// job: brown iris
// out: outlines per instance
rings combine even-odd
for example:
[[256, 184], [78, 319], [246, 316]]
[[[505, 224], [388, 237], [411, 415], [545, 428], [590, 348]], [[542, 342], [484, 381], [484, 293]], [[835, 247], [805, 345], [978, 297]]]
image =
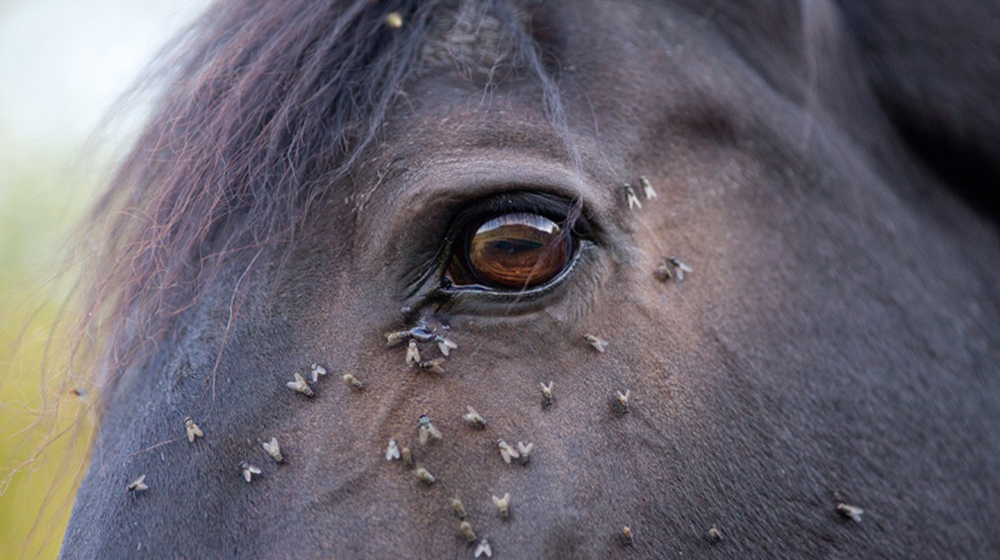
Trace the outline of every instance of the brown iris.
[[[466, 258], [469, 274], [475, 282], [485, 286], [522, 289], [544, 284], [558, 275], [567, 266], [571, 252], [571, 237], [562, 233], [559, 225], [544, 216], [528, 213], [512, 213], [493, 218], [483, 223], [468, 239]], [[452, 276], [460, 285], [466, 279], [460, 274]]]

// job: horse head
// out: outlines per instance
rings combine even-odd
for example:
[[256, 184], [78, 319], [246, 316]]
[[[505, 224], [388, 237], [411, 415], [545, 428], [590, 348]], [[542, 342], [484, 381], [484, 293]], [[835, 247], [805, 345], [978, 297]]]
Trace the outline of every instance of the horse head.
[[[915, 149], [899, 115], [924, 114], [927, 135], [942, 134], [944, 117], [918, 96], [891, 97], [899, 82], [882, 78], [877, 15], [853, 2], [573, 2], [357, 2], [233, 2], [213, 8], [166, 74], [171, 84], [94, 217], [109, 233], [95, 283], [106, 347], [98, 368], [102, 421], [92, 464], [77, 499], [62, 556], [123, 557], [140, 550], [163, 556], [594, 558], [691, 554], [747, 557], [977, 555], [996, 547], [999, 375], [998, 241], [994, 225]], [[955, 134], [993, 163], [996, 131], [987, 119], [952, 122]], [[930, 68], [911, 83], [936, 83]]]

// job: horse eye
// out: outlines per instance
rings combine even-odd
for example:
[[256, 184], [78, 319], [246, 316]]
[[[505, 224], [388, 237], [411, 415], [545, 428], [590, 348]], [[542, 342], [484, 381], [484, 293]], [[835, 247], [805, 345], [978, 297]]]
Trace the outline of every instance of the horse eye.
[[448, 272], [449, 278], [454, 285], [478, 285], [483, 287], [499, 289], [525, 289], [544, 284], [556, 277], [566, 268], [572, 255], [573, 239], [569, 232], [565, 231], [555, 222], [539, 214], [527, 213], [510, 213], [491, 218], [465, 233], [464, 247], [457, 251]]

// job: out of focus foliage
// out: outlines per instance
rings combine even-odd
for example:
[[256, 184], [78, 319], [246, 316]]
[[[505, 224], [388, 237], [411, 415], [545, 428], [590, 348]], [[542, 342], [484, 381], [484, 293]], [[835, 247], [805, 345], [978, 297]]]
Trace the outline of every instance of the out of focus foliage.
[[[72, 235], [102, 183], [100, 172], [113, 161], [107, 150], [126, 145], [132, 132], [143, 120], [146, 99], [140, 96], [120, 105], [113, 101], [140, 77], [140, 71], [170, 39], [209, 6], [207, 0], [0, 0], [0, 560], [56, 556], [85, 464], [94, 422], [89, 408], [97, 397], [85, 381], [91, 374], [85, 361], [68, 361], [79, 310], [65, 302], [80, 274], [74, 260], [86, 257], [88, 238]], [[85, 136], [99, 130], [101, 149], [83, 147]], [[113, 120], [101, 126], [99, 120], [114, 105]], [[68, 255], [68, 241], [75, 241], [82, 252]], [[77, 387], [90, 392], [82, 398], [71, 393]]]
[[72, 228], [79, 222], [95, 192], [96, 177], [65, 150], [55, 148], [44, 150], [22, 146], [0, 127], [0, 558], [51, 558], [57, 555], [76, 491], [83, 472], [92, 426], [88, 401], [70, 393], [75, 383], [89, 372], [70, 369], [67, 352], [74, 320], [57, 321], [79, 272], [66, 251]]

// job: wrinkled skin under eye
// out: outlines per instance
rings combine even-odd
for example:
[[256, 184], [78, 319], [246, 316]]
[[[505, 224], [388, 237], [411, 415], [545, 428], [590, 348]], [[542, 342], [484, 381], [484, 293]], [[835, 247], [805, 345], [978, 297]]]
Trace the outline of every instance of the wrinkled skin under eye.
[[448, 275], [456, 285], [477, 285], [498, 289], [524, 289], [544, 284], [559, 275], [569, 263], [572, 251], [572, 239], [568, 232], [563, 232], [559, 225], [544, 216], [530, 213], [513, 213], [499, 216], [488, 220], [467, 234], [463, 254], [456, 254]]

